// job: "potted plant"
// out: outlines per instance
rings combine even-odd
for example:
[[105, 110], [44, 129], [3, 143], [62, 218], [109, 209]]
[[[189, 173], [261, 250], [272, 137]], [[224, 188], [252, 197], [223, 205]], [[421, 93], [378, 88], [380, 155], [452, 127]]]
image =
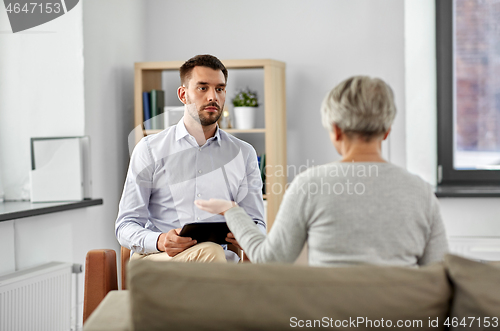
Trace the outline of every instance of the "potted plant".
[[258, 98], [256, 92], [248, 88], [239, 90], [235, 96], [232, 100], [237, 129], [250, 129], [254, 128], [256, 110], [258, 106]]

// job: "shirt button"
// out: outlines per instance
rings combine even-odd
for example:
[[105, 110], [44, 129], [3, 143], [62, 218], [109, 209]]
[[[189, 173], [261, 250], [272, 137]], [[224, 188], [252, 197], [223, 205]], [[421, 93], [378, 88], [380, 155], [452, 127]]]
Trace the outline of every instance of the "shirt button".
[[197, 217], [197, 220], [200, 220], [200, 217]]
[[197, 194], [198, 197], [201, 197], [201, 194]]
[[200, 170], [197, 172], [201, 174], [203, 172]]
[[199, 148], [199, 152], [200, 151], [203, 149]]

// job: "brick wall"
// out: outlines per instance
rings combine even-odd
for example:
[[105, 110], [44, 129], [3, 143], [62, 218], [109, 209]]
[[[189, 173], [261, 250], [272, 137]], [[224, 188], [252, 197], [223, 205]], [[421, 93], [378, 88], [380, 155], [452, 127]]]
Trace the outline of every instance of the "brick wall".
[[500, 151], [500, 0], [455, 0], [455, 63], [456, 85], [456, 127], [457, 149], [462, 150]]

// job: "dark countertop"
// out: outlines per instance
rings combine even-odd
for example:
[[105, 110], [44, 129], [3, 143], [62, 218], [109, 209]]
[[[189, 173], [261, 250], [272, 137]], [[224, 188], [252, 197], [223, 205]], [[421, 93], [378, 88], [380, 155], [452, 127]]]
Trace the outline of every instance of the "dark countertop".
[[87, 200], [65, 202], [33, 203], [29, 201], [8, 201], [0, 202], [0, 222], [10, 220], [33, 216], [69, 210], [103, 204], [103, 199], [91, 199]]

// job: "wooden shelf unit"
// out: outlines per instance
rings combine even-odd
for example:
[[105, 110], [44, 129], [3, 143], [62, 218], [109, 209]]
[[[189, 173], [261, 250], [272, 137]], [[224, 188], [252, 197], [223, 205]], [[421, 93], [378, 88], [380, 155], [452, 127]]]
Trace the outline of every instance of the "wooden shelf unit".
[[[286, 100], [285, 77], [285, 63], [269, 59], [253, 59], [249, 60], [222, 60], [228, 70], [233, 69], [264, 69], [264, 96], [265, 128], [248, 130], [226, 129], [223, 130], [234, 135], [252, 133], [265, 135], [266, 171], [266, 182], [267, 218], [268, 230], [271, 228], [282, 200], [287, 182], [286, 169]], [[162, 89], [162, 72], [169, 70], [178, 70], [185, 61], [166, 61], [164, 62], [141, 62], [135, 63], [134, 104], [134, 126], [143, 128], [143, 130], [136, 130], [136, 143], [145, 135], [159, 132], [162, 130], [144, 130], [143, 123], [143, 103], [142, 96], [144, 92], [154, 89]], [[276, 173], [281, 174], [276, 177]]]

